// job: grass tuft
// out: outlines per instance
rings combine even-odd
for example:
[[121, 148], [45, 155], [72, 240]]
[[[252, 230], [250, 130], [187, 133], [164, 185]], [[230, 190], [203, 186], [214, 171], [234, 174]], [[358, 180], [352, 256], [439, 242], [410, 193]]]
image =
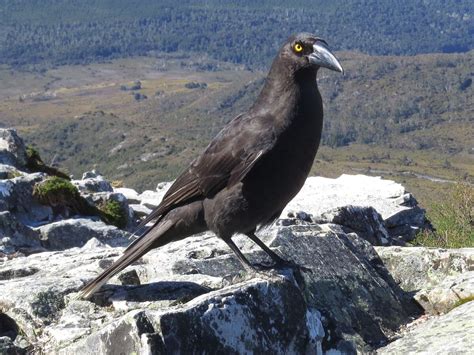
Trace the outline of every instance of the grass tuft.
[[433, 204], [428, 215], [428, 217], [435, 228], [435, 231], [431, 232], [426, 231], [419, 234], [413, 242], [417, 245], [430, 247], [449, 248], [453, 248], [474, 247], [474, 188], [470, 185], [466, 183], [457, 183], [452, 189], [446, 199], [440, 203]]

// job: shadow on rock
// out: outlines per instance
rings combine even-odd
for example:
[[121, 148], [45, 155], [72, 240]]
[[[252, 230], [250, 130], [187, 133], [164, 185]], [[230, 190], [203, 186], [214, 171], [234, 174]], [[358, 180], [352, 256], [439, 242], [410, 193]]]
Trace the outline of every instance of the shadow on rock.
[[147, 284], [134, 286], [126, 285], [106, 285], [101, 291], [96, 293], [90, 300], [100, 306], [107, 306], [117, 301], [136, 302], [171, 301], [176, 304], [188, 302], [190, 300], [213, 290], [193, 282], [183, 281], [161, 281]]

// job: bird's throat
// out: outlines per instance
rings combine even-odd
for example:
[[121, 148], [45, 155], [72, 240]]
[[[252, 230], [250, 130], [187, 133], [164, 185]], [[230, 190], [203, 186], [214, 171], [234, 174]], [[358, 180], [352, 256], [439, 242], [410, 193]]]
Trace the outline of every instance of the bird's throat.
[[[260, 93], [256, 101], [251, 110], [260, 115], [264, 114], [271, 115], [277, 119], [282, 117], [285, 118], [285, 122], [277, 122], [284, 126], [288, 126], [293, 120], [304, 119], [308, 119], [311, 115], [309, 111], [319, 111], [322, 107], [320, 95], [317, 87], [316, 76], [316, 70], [309, 68], [306, 70], [302, 69], [297, 72], [293, 71], [289, 68], [278, 66], [273, 66]], [[306, 114], [299, 114], [302, 110], [307, 111]], [[267, 112], [261, 112], [263, 106]]]

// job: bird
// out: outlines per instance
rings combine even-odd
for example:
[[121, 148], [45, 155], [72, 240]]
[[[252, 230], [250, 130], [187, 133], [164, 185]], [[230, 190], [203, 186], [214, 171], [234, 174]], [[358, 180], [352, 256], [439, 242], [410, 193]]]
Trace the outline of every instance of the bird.
[[326, 41], [310, 33], [300, 33], [291, 36], [284, 42], [273, 61], [263, 86], [253, 105], [245, 112], [240, 114], [226, 124], [205, 149], [177, 178], [164, 196], [161, 202], [139, 225], [136, 233], [140, 236], [130, 244], [116, 261], [80, 290], [79, 298], [88, 299], [112, 277], [152, 249], [210, 230], [228, 245], [246, 270], [255, 271], [254, 267], [231, 239], [236, 233], [245, 235], [261, 248], [277, 265], [285, 264], [286, 260], [270, 249], [255, 235], [258, 229], [271, 223], [279, 217], [288, 202], [298, 193], [308, 176], [319, 146], [323, 124], [323, 102], [317, 86], [316, 78], [319, 68], [325, 68], [343, 73], [343, 69], [339, 61], [330, 49]]

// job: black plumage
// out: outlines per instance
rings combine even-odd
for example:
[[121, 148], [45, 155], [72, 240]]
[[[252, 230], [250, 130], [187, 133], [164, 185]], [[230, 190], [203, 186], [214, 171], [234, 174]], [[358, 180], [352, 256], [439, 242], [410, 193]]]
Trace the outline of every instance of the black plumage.
[[164, 197], [161, 203], [142, 223], [139, 229], [145, 229], [142, 235], [125, 250], [123, 255], [99, 276], [83, 288], [80, 295], [87, 298], [111, 277], [152, 249], [209, 229], [226, 242], [246, 268], [253, 267], [232, 241], [232, 236], [237, 233], [245, 234], [256, 243], [277, 263], [285, 262], [256, 237], [255, 232], [258, 227], [272, 222], [302, 187], [313, 163], [320, 142], [323, 120], [323, 106], [316, 82], [316, 75], [320, 66], [342, 72], [341, 66], [324, 41], [311, 34], [302, 33], [291, 37], [285, 42], [274, 60], [262, 91], [251, 108], [228, 123], [206, 148], [175, 181]]

